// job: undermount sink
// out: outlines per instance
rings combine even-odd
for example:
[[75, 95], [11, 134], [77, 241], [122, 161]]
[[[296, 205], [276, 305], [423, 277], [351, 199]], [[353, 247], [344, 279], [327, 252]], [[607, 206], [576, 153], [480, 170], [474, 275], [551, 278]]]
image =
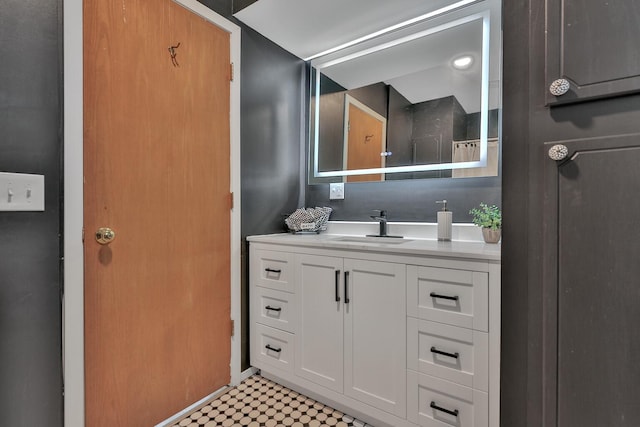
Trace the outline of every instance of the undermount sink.
[[412, 241], [412, 240], [399, 237], [389, 237], [367, 236], [345, 236], [334, 239], [335, 241], [348, 242], [364, 243], [389, 244], [401, 244], [406, 243]]

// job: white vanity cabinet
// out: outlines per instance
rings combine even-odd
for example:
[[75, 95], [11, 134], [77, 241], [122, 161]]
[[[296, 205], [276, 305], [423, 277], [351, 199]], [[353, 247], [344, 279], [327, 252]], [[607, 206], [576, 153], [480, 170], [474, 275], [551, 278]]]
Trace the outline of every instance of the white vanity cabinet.
[[295, 303], [294, 254], [280, 251], [263, 250], [252, 248], [250, 273], [251, 317], [250, 333], [251, 337], [251, 357], [253, 366], [267, 366], [283, 372], [293, 372], [294, 366], [294, 357], [296, 320], [297, 312]]
[[468, 244], [479, 251], [452, 255], [449, 245], [434, 246], [450, 249], [441, 255], [435, 250], [420, 250], [417, 244], [387, 245], [343, 244], [321, 236], [250, 236], [251, 362], [262, 374], [364, 420], [373, 426], [499, 427], [499, 251], [486, 254], [483, 244]]
[[[448, 424], [472, 427], [487, 427], [489, 423], [489, 373], [493, 373], [489, 362], [490, 300], [490, 269], [488, 264], [479, 264], [460, 261], [446, 268], [407, 265], [407, 303], [408, 347], [407, 370], [408, 396], [408, 420], [421, 426], [439, 426]], [[492, 325], [491, 332], [497, 327]]]
[[401, 264], [303, 254], [298, 254], [296, 260], [296, 297], [298, 313], [298, 327], [296, 331], [295, 374], [327, 388], [404, 418], [406, 412], [404, 363], [405, 353], [405, 266]]

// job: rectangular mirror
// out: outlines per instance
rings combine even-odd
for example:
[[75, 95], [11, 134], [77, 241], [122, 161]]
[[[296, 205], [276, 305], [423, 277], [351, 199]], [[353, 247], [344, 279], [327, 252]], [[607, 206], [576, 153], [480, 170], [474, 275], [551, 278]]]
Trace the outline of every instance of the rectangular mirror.
[[[310, 108], [309, 183], [333, 182], [376, 181], [412, 178], [447, 178], [493, 176], [498, 175], [500, 86], [499, 77], [500, 26], [498, 0], [494, 11], [484, 2], [447, 15], [409, 26], [314, 59], [310, 62]], [[497, 21], [492, 29], [492, 19]]]

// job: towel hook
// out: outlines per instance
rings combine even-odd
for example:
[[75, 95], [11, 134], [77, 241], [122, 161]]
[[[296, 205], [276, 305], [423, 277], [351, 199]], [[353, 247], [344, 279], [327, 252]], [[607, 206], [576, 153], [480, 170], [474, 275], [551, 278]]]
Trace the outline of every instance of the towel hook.
[[177, 55], [177, 51], [176, 53], [175, 49], [179, 48], [181, 43], [179, 41], [178, 44], [174, 46], [170, 46], [168, 49], [168, 50], [170, 54], [172, 63], [174, 67], [179, 67], [179, 64], [176, 57]]

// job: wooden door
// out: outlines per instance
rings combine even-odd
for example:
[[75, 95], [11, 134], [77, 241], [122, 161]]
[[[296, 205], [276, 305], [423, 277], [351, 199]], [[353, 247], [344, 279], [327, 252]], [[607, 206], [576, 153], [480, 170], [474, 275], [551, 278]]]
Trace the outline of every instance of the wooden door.
[[333, 257], [300, 255], [296, 259], [296, 277], [297, 287], [296, 292], [298, 315], [298, 328], [296, 332], [296, 344], [295, 371], [296, 375], [333, 390], [342, 393], [343, 387], [343, 306], [344, 295], [342, 287], [342, 259]]
[[406, 413], [406, 266], [401, 264], [345, 259], [344, 265], [345, 271], [349, 274], [345, 297], [345, 312], [344, 391], [346, 395], [403, 418]]
[[[378, 168], [384, 167], [385, 163], [382, 154], [385, 150], [385, 141], [386, 123], [385, 119], [363, 105], [359, 105], [353, 102], [347, 102], [348, 109], [347, 124], [347, 137], [345, 150], [346, 170]], [[383, 181], [383, 174], [368, 174], [366, 175], [359, 175], [347, 176], [347, 182], [376, 181]]]
[[[230, 379], [230, 146], [229, 112], [230, 100], [230, 43], [229, 34], [169, 0], [153, 0], [128, 2], [94, 0], [84, 1], [84, 133], [85, 320], [86, 426], [148, 426], [158, 423], [228, 383]], [[111, 227], [116, 233], [115, 241], [106, 245], [97, 244], [94, 232], [100, 227]], [[170, 46], [174, 46], [175, 58], [171, 58]]]
[[637, 259], [640, 252], [640, 224], [638, 220], [640, 185], [640, 134], [633, 135], [582, 139], [547, 143], [545, 149], [557, 144], [568, 146], [569, 154], [566, 161], [558, 163], [548, 159], [545, 166], [547, 179], [545, 212], [549, 213], [545, 242], [545, 332], [547, 347], [545, 364], [549, 382], [558, 386], [547, 389], [547, 425], [592, 427], [607, 426], [640, 426], [640, 337], [637, 332], [637, 324], [640, 317], [640, 264]]
[[[612, 2], [605, 0], [590, 1], [580, 0], [547, 0], [546, 62], [547, 100], [548, 104], [575, 102], [588, 99], [617, 95], [640, 90], [640, 56], [638, 52], [640, 3], [636, 1], [620, 1]], [[554, 96], [548, 89], [553, 81], [561, 78], [568, 80], [571, 88], [565, 95]]]

